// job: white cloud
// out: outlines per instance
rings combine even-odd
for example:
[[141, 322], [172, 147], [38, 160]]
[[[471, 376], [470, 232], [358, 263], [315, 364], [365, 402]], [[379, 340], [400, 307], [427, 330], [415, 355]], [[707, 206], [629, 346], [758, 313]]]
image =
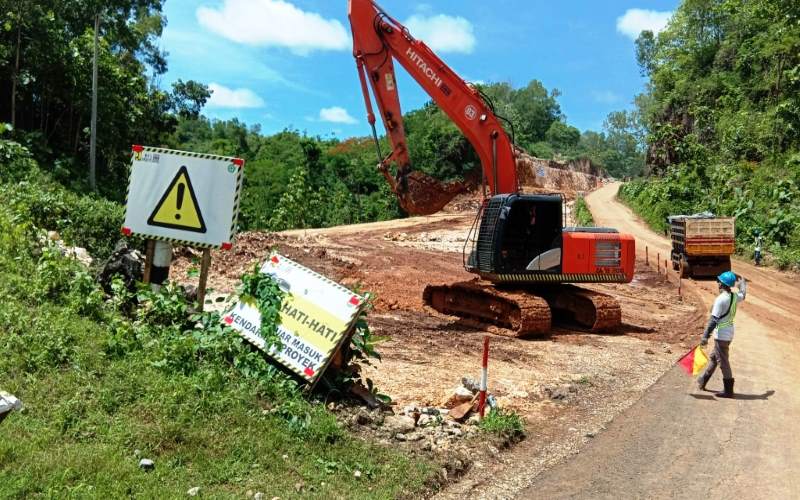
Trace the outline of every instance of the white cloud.
[[622, 34], [634, 40], [639, 37], [642, 31], [648, 30], [656, 34], [664, 29], [667, 25], [673, 13], [669, 11], [658, 11], [633, 8], [635, 9], [629, 9], [621, 16], [617, 20], [617, 31]]
[[263, 107], [265, 103], [262, 98], [249, 89], [244, 88], [232, 89], [216, 83], [209, 83], [209, 89], [213, 92], [208, 102], [208, 106], [214, 108], [232, 108], [236, 109], [249, 108], [258, 108]]
[[602, 91], [595, 90], [590, 93], [596, 102], [606, 104], [613, 104], [620, 101], [621, 97], [617, 94], [611, 91], [606, 90]]
[[333, 107], [320, 109], [319, 120], [325, 122], [347, 124], [355, 124], [359, 122], [349, 114], [347, 110], [341, 107], [335, 106]]
[[471, 53], [474, 49], [476, 42], [473, 25], [465, 18], [445, 15], [441, 14], [429, 16], [414, 14], [404, 23], [414, 37], [423, 41], [435, 51], [446, 52]]
[[285, 47], [298, 54], [305, 55], [314, 50], [344, 50], [349, 48], [350, 42], [348, 34], [341, 22], [334, 19], [326, 19], [316, 13], [303, 11], [285, 0], [225, 0], [221, 8], [202, 7], [198, 8], [196, 14], [199, 23], [207, 29], [235, 42], [255, 46], [268, 46]]

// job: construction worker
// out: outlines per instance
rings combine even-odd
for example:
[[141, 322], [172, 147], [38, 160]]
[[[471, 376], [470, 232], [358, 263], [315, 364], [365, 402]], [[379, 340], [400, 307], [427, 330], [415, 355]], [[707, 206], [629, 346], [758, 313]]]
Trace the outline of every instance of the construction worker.
[[762, 257], [762, 236], [760, 231], [756, 230], [755, 239], [755, 246], [754, 257], [755, 265], [758, 266], [760, 265]]
[[[734, 335], [734, 322], [738, 303], [744, 301], [746, 296], [746, 280], [730, 271], [726, 271], [718, 276], [720, 294], [714, 301], [709, 322], [702, 336], [701, 346], [707, 345], [709, 337], [714, 331], [714, 349], [709, 357], [709, 361], [705, 371], [698, 379], [698, 385], [701, 390], [705, 390], [706, 385], [719, 364], [723, 375], [724, 391], [715, 393], [716, 397], [733, 398], [734, 380], [729, 361], [729, 347]], [[734, 293], [731, 289], [738, 283], [738, 292]]]

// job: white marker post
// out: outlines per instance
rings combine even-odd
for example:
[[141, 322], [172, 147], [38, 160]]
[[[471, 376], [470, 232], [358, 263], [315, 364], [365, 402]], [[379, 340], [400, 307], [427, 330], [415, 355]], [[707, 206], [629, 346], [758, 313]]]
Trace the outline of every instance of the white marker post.
[[484, 337], [482, 365], [479, 399], [479, 414], [481, 419], [484, 418], [488, 384], [488, 365], [489, 343], [489, 337], [488, 335]]

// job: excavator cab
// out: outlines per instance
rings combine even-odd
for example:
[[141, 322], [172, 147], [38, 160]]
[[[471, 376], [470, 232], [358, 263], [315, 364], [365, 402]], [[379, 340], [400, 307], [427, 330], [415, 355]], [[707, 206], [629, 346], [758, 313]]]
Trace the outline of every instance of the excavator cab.
[[560, 273], [563, 217], [563, 198], [559, 195], [530, 195], [511, 194], [494, 196], [488, 202], [480, 215], [480, 225], [474, 247], [468, 260], [468, 271], [486, 275], [524, 273], [530, 271], [556, 273]]
[[614, 282], [630, 282], [633, 277], [634, 259], [634, 239], [628, 235], [621, 235], [615, 229], [596, 227], [584, 228], [563, 226], [563, 199], [561, 195], [506, 194], [494, 196], [488, 201], [479, 215], [480, 222], [476, 238], [471, 233], [472, 249], [466, 263], [466, 269], [496, 283], [535, 283]]

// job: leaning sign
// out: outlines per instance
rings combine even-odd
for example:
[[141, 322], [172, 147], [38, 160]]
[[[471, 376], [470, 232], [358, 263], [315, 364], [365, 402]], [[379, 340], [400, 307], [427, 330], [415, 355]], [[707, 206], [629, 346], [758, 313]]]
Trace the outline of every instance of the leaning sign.
[[278, 331], [281, 343], [280, 348], [268, 347], [264, 338], [260, 334], [260, 312], [255, 305], [242, 301], [238, 303], [223, 317], [223, 321], [234, 329], [243, 337], [265, 352], [276, 361], [312, 384], [317, 381], [343, 343], [350, 335], [365, 303], [365, 299], [342, 286], [278, 254], [272, 254], [269, 259], [261, 268], [261, 272], [272, 276], [286, 294], [281, 307]]
[[125, 221], [122, 231], [126, 236], [137, 235], [147, 238], [202, 248], [230, 248], [236, 231], [244, 163], [242, 159], [140, 146], [132, 146], [132, 162], [126, 207]]

